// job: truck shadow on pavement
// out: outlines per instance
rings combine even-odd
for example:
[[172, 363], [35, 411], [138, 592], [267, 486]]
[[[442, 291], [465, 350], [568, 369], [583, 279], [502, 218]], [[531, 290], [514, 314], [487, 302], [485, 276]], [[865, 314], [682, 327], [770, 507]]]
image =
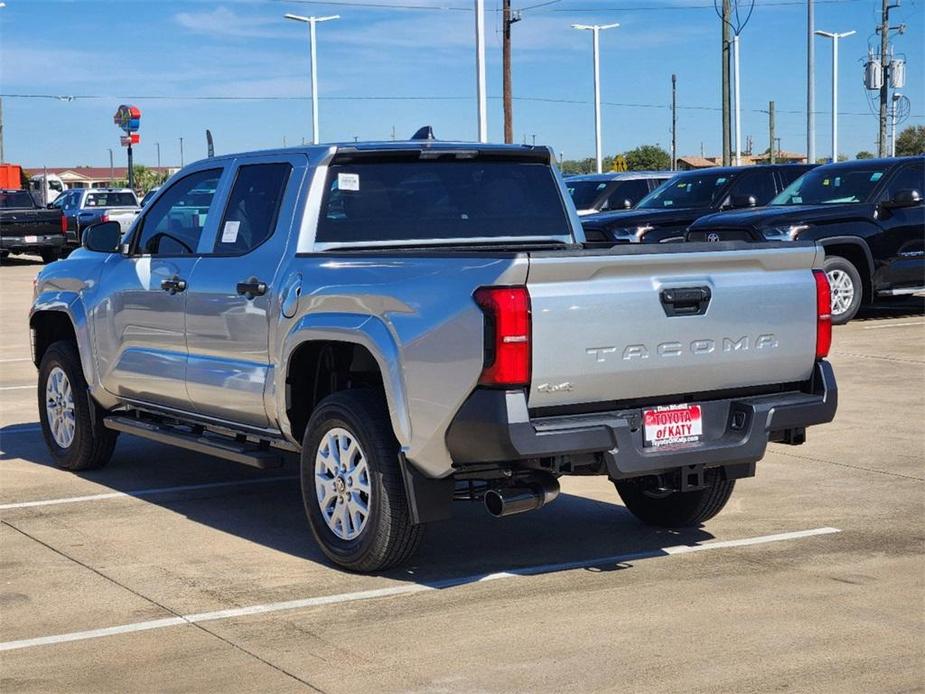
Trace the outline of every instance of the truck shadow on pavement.
[[886, 301], [872, 305], [862, 307], [857, 316], [852, 322], [864, 322], [888, 319], [923, 316], [925, 312], [925, 297], [914, 296], [890, 301]]
[[[30, 480], [53, 480], [55, 492], [22, 490], [17, 498], [10, 498], [8, 484], [4, 504], [119, 492], [179, 514], [193, 522], [274, 551], [283, 553], [336, 570], [316, 547], [304, 515], [295, 461], [280, 470], [264, 472], [129, 437], [121, 437], [111, 464], [104, 469], [73, 474], [55, 469], [35, 424], [9, 426], [0, 429], [0, 459], [7, 468], [7, 480], [16, 468], [46, 467], [45, 473], [29, 468]], [[561, 566], [572, 562], [590, 571], [620, 570], [631, 566], [625, 560], [661, 555], [664, 547], [696, 544], [714, 538], [707, 530], [696, 528], [679, 531], [662, 530], [642, 525], [621, 505], [613, 485], [604, 478], [585, 478], [581, 484], [598, 498], [563, 493], [556, 502], [538, 511], [496, 520], [477, 502], [456, 502], [452, 519], [428, 525], [422, 546], [408, 564], [382, 574], [386, 577], [441, 588], [472, 582], [488, 574], [503, 572], [547, 573], [574, 567]], [[87, 519], [109, 512], [130, 523], [134, 514], [115, 498], [40, 507], [42, 513], [68, 512], [68, 524], [79, 529], [83, 511], [92, 508]], [[189, 541], [204, 537], [196, 531]]]

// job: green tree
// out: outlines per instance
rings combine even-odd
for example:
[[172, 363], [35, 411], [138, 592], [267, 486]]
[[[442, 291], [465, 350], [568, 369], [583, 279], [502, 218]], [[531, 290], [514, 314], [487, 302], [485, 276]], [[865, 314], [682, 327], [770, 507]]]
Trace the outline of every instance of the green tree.
[[925, 126], [921, 125], [914, 125], [906, 128], [897, 136], [896, 143], [896, 156], [908, 156], [925, 154]]
[[671, 166], [671, 158], [669, 153], [660, 147], [655, 145], [643, 145], [631, 150], [625, 152], [624, 155], [628, 170], [668, 170]]
[[856, 159], [861, 160], [868, 159], [872, 159], [876, 157], [872, 152], [865, 150], [861, 150], [856, 155]]
[[[147, 193], [150, 189], [162, 184], [167, 180], [167, 174], [160, 172], [155, 169], [149, 168], [143, 165], [134, 165], [133, 168], [135, 189], [143, 194]], [[127, 187], [127, 181], [123, 179], [119, 184], [124, 187]]]

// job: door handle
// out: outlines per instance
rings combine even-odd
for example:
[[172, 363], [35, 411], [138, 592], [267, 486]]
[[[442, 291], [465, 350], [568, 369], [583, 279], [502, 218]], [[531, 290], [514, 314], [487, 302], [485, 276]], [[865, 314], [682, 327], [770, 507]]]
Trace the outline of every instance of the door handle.
[[187, 285], [186, 281], [177, 276], [171, 278], [162, 280], [160, 285], [162, 290], [166, 291], [172, 295], [182, 292], [186, 289]]
[[265, 282], [263, 282], [252, 276], [243, 282], [237, 283], [236, 288], [238, 294], [244, 296], [249, 300], [254, 298], [257, 296], [263, 296], [267, 290], [267, 286]]
[[706, 311], [712, 296], [710, 287], [690, 287], [688, 288], [675, 288], [662, 290], [660, 294], [660, 300], [667, 317], [680, 316], [692, 316], [703, 315]]

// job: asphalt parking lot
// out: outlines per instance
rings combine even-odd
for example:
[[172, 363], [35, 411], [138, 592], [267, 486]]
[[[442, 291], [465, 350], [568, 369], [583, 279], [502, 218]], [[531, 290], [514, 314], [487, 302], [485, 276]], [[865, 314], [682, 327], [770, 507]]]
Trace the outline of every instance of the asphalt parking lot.
[[265, 473], [122, 436], [109, 468], [77, 475], [52, 468], [38, 429], [34, 368], [29, 359], [27, 314], [37, 262], [13, 258], [0, 271], [0, 687], [4, 692], [207, 691], [591, 691], [680, 692], [752, 691], [919, 692], [925, 683], [925, 434], [925, 307], [921, 298], [867, 312], [862, 319], [835, 330], [832, 359], [840, 388], [840, 408], [834, 424], [810, 430], [806, 446], [772, 445], [755, 478], [740, 482], [727, 509], [703, 528], [681, 533], [647, 529], [625, 511], [611, 484], [602, 478], [566, 478], [560, 500], [539, 512], [496, 521], [478, 507], [461, 505], [454, 519], [432, 526], [413, 564], [377, 577], [345, 574], [324, 562], [306, 527], [293, 468]]

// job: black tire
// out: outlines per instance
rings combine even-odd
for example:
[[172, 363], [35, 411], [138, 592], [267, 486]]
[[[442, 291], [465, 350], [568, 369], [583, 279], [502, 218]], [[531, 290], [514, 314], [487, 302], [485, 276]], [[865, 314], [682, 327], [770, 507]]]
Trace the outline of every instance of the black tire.
[[[119, 434], [102, 426], [101, 409], [93, 403], [88, 395], [88, 388], [83, 374], [78, 351], [72, 341], [58, 341], [49, 346], [42, 359], [38, 376], [38, 408], [43, 436], [51, 456], [59, 467], [73, 471], [96, 469], [105, 466], [111, 458]], [[49, 377], [56, 368], [60, 368], [66, 376], [73, 394], [73, 411], [74, 431], [72, 440], [65, 448], [57, 443], [51, 429], [46, 404], [46, 388]], [[95, 416], [98, 426], [92, 426]], [[97, 408], [97, 412], [91, 412], [91, 407]]]
[[[303, 503], [313, 535], [324, 553], [331, 561], [348, 570], [360, 572], [381, 571], [406, 561], [416, 550], [423, 536], [423, 526], [412, 524], [399, 461], [399, 447], [394, 437], [388, 412], [381, 396], [369, 390], [358, 389], [335, 393], [323, 399], [312, 414], [304, 435], [300, 462]], [[345, 429], [356, 440], [365, 455], [371, 492], [367, 498], [369, 514], [355, 539], [343, 539], [332, 530], [322, 513], [315, 486], [315, 460], [325, 434], [335, 428]]]
[[835, 294], [837, 289], [834, 285], [832, 288], [833, 302], [832, 323], [836, 325], [842, 325], [853, 319], [857, 314], [863, 302], [863, 286], [861, 276], [855, 265], [843, 257], [832, 255], [825, 258], [823, 267], [832, 284], [832, 273], [842, 273], [841, 276], [851, 283], [852, 299], [847, 307], [835, 314]]
[[702, 490], [686, 492], [653, 492], [652, 478], [633, 479], [613, 482], [627, 509], [644, 523], [661, 527], [674, 528], [697, 526], [716, 516], [728, 502], [735, 485], [735, 480], [725, 481], [718, 470], [708, 470], [705, 477], [706, 487]]
[[43, 263], [48, 264], [57, 260], [61, 259], [61, 254], [59, 250], [55, 248], [49, 249], [42, 249], [40, 253]]

